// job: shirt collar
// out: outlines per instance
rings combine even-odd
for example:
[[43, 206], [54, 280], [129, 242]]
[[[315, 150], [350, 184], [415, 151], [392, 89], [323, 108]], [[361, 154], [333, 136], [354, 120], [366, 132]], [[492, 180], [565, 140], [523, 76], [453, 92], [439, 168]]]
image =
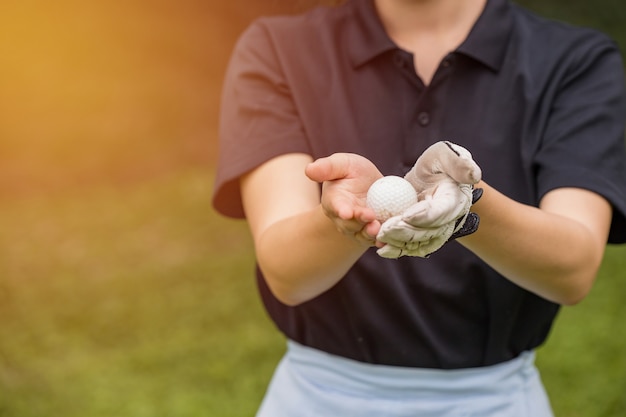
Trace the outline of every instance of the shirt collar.
[[352, 14], [353, 18], [348, 29], [348, 34], [347, 43], [349, 56], [354, 67], [358, 67], [364, 64], [385, 52], [397, 49], [397, 47], [394, 43], [387, 35], [383, 25], [377, 13], [373, 0], [351, 0], [348, 6], [352, 8]]
[[508, 0], [488, 0], [485, 8], [464, 42], [457, 48], [456, 52], [466, 55], [482, 63], [495, 71], [500, 69], [504, 60], [513, 24], [511, 5]]
[[[464, 42], [457, 48], [456, 52], [466, 55], [482, 63], [495, 71], [499, 70], [504, 59], [512, 26], [512, 20], [511, 5], [508, 0], [488, 0], [485, 8]], [[348, 30], [348, 36], [349, 56], [354, 67], [358, 67], [386, 52], [397, 48], [393, 41], [389, 38], [371, 0], [351, 0], [349, 5], [352, 9], [354, 18]]]

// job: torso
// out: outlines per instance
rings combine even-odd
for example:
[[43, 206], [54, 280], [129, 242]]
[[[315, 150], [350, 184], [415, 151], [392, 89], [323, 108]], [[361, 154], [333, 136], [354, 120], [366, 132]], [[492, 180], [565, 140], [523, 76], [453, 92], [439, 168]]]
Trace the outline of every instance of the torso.
[[[607, 162], [598, 163], [599, 145], [609, 147], [614, 138], [607, 137], [600, 122], [577, 129], [586, 120], [605, 120], [602, 106], [589, 106], [579, 99], [576, 120], [549, 120], [556, 108], [567, 113], [576, 97], [559, 98], [554, 77], [568, 77], [570, 70], [579, 71], [580, 64], [614, 47], [591, 32], [573, 31], [520, 13], [505, 0], [492, 0], [469, 39], [440, 66], [441, 60], [453, 46], [446, 44], [416, 58], [406, 51], [413, 47], [407, 43], [401, 50], [387, 38], [367, 0], [353, 0], [333, 12], [320, 10], [305, 17], [263, 20], [247, 36], [229, 77], [242, 84], [227, 84], [224, 91], [241, 90], [224, 103], [224, 154], [220, 198], [230, 195], [222, 189], [236, 183], [227, 181], [280, 154], [299, 152], [318, 158], [337, 152], [355, 152], [368, 158], [386, 175], [404, 175], [427, 146], [444, 138], [469, 148], [490, 184], [517, 201], [534, 206], [542, 187], [562, 185], [557, 174], [544, 167], [558, 166], [561, 174], [583, 167], [606, 171]], [[427, 260], [402, 258], [392, 263], [369, 251], [337, 286], [315, 299], [293, 308], [276, 301], [259, 275], [261, 295], [269, 313], [287, 337], [305, 345], [364, 362], [415, 367], [462, 368], [500, 363], [543, 343], [558, 306], [512, 284], [458, 244], [452, 242]], [[542, 151], [546, 136], [557, 146], [565, 140], [575, 149], [586, 149], [575, 163], [554, 160], [553, 153]], [[623, 69], [608, 68], [606, 76], [623, 77]], [[570, 176], [581, 186], [587, 177]], [[565, 131], [571, 133], [564, 138], [556, 133]], [[430, 84], [426, 88], [415, 73]]]

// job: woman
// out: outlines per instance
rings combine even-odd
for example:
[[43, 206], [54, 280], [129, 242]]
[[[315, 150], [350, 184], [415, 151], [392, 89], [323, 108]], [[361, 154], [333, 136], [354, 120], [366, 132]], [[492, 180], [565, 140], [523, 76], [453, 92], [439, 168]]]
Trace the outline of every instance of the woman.
[[[224, 215], [247, 218], [255, 244], [260, 292], [268, 312], [288, 340], [288, 350], [275, 375], [257, 416], [552, 416], [551, 410], [533, 361], [533, 351], [545, 341], [560, 306], [578, 303], [591, 289], [607, 243], [626, 242], [626, 159], [624, 149], [624, 92], [622, 62], [615, 44], [603, 34], [543, 19], [505, 0], [350, 0], [336, 7], [322, 7], [298, 16], [263, 18], [251, 25], [235, 48], [223, 90], [220, 161], [213, 204]], [[482, 196], [470, 209], [481, 220], [476, 232], [448, 242], [433, 253], [403, 253], [409, 243], [398, 242], [393, 233], [418, 229], [424, 225], [402, 223], [389, 234], [364, 202], [369, 185], [382, 176], [416, 173], [415, 161], [441, 139], [453, 142], [452, 149], [469, 151], [482, 172]], [[448, 167], [430, 172], [450, 182]]]

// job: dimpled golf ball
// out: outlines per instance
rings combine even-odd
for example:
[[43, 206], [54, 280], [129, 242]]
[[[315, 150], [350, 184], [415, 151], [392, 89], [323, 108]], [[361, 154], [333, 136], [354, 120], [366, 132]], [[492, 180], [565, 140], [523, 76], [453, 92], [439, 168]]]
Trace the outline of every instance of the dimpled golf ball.
[[417, 202], [417, 193], [411, 184], [403, 178], [398, 176], [386, 176], [379, 179], [372, 184], [368, 190], [366, 202], [367, 206], [373, 209], [376, 214], [376, 218], [382, 223], [391, 217], [399, 215], [408, 208]]

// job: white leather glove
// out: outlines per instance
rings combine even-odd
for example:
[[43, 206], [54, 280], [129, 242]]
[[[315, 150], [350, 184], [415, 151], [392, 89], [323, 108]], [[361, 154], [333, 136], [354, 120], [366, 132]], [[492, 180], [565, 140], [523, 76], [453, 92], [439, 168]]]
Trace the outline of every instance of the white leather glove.
[[441, 141], [432, 145], [419, 157], [414, 166], [405, 176], [418, 193], [418, 202], [406, 210], [401, 215], [393, 217], [383, 223], [376, 239], [386, 244], [376, 252], [382, 257], [395, 259], [404, 256], [413, 256], [426, 257], [442, 247], [448, 240], [473, 233], [478, 227], [479, 217], [474, 213], [470, 213], [470, 206], [482, 195], [482, 190], [474, 190], [473, 185], [479, 182], [482, 174], [480, 168], [475, 162], [467, 149], [447, 141]]

